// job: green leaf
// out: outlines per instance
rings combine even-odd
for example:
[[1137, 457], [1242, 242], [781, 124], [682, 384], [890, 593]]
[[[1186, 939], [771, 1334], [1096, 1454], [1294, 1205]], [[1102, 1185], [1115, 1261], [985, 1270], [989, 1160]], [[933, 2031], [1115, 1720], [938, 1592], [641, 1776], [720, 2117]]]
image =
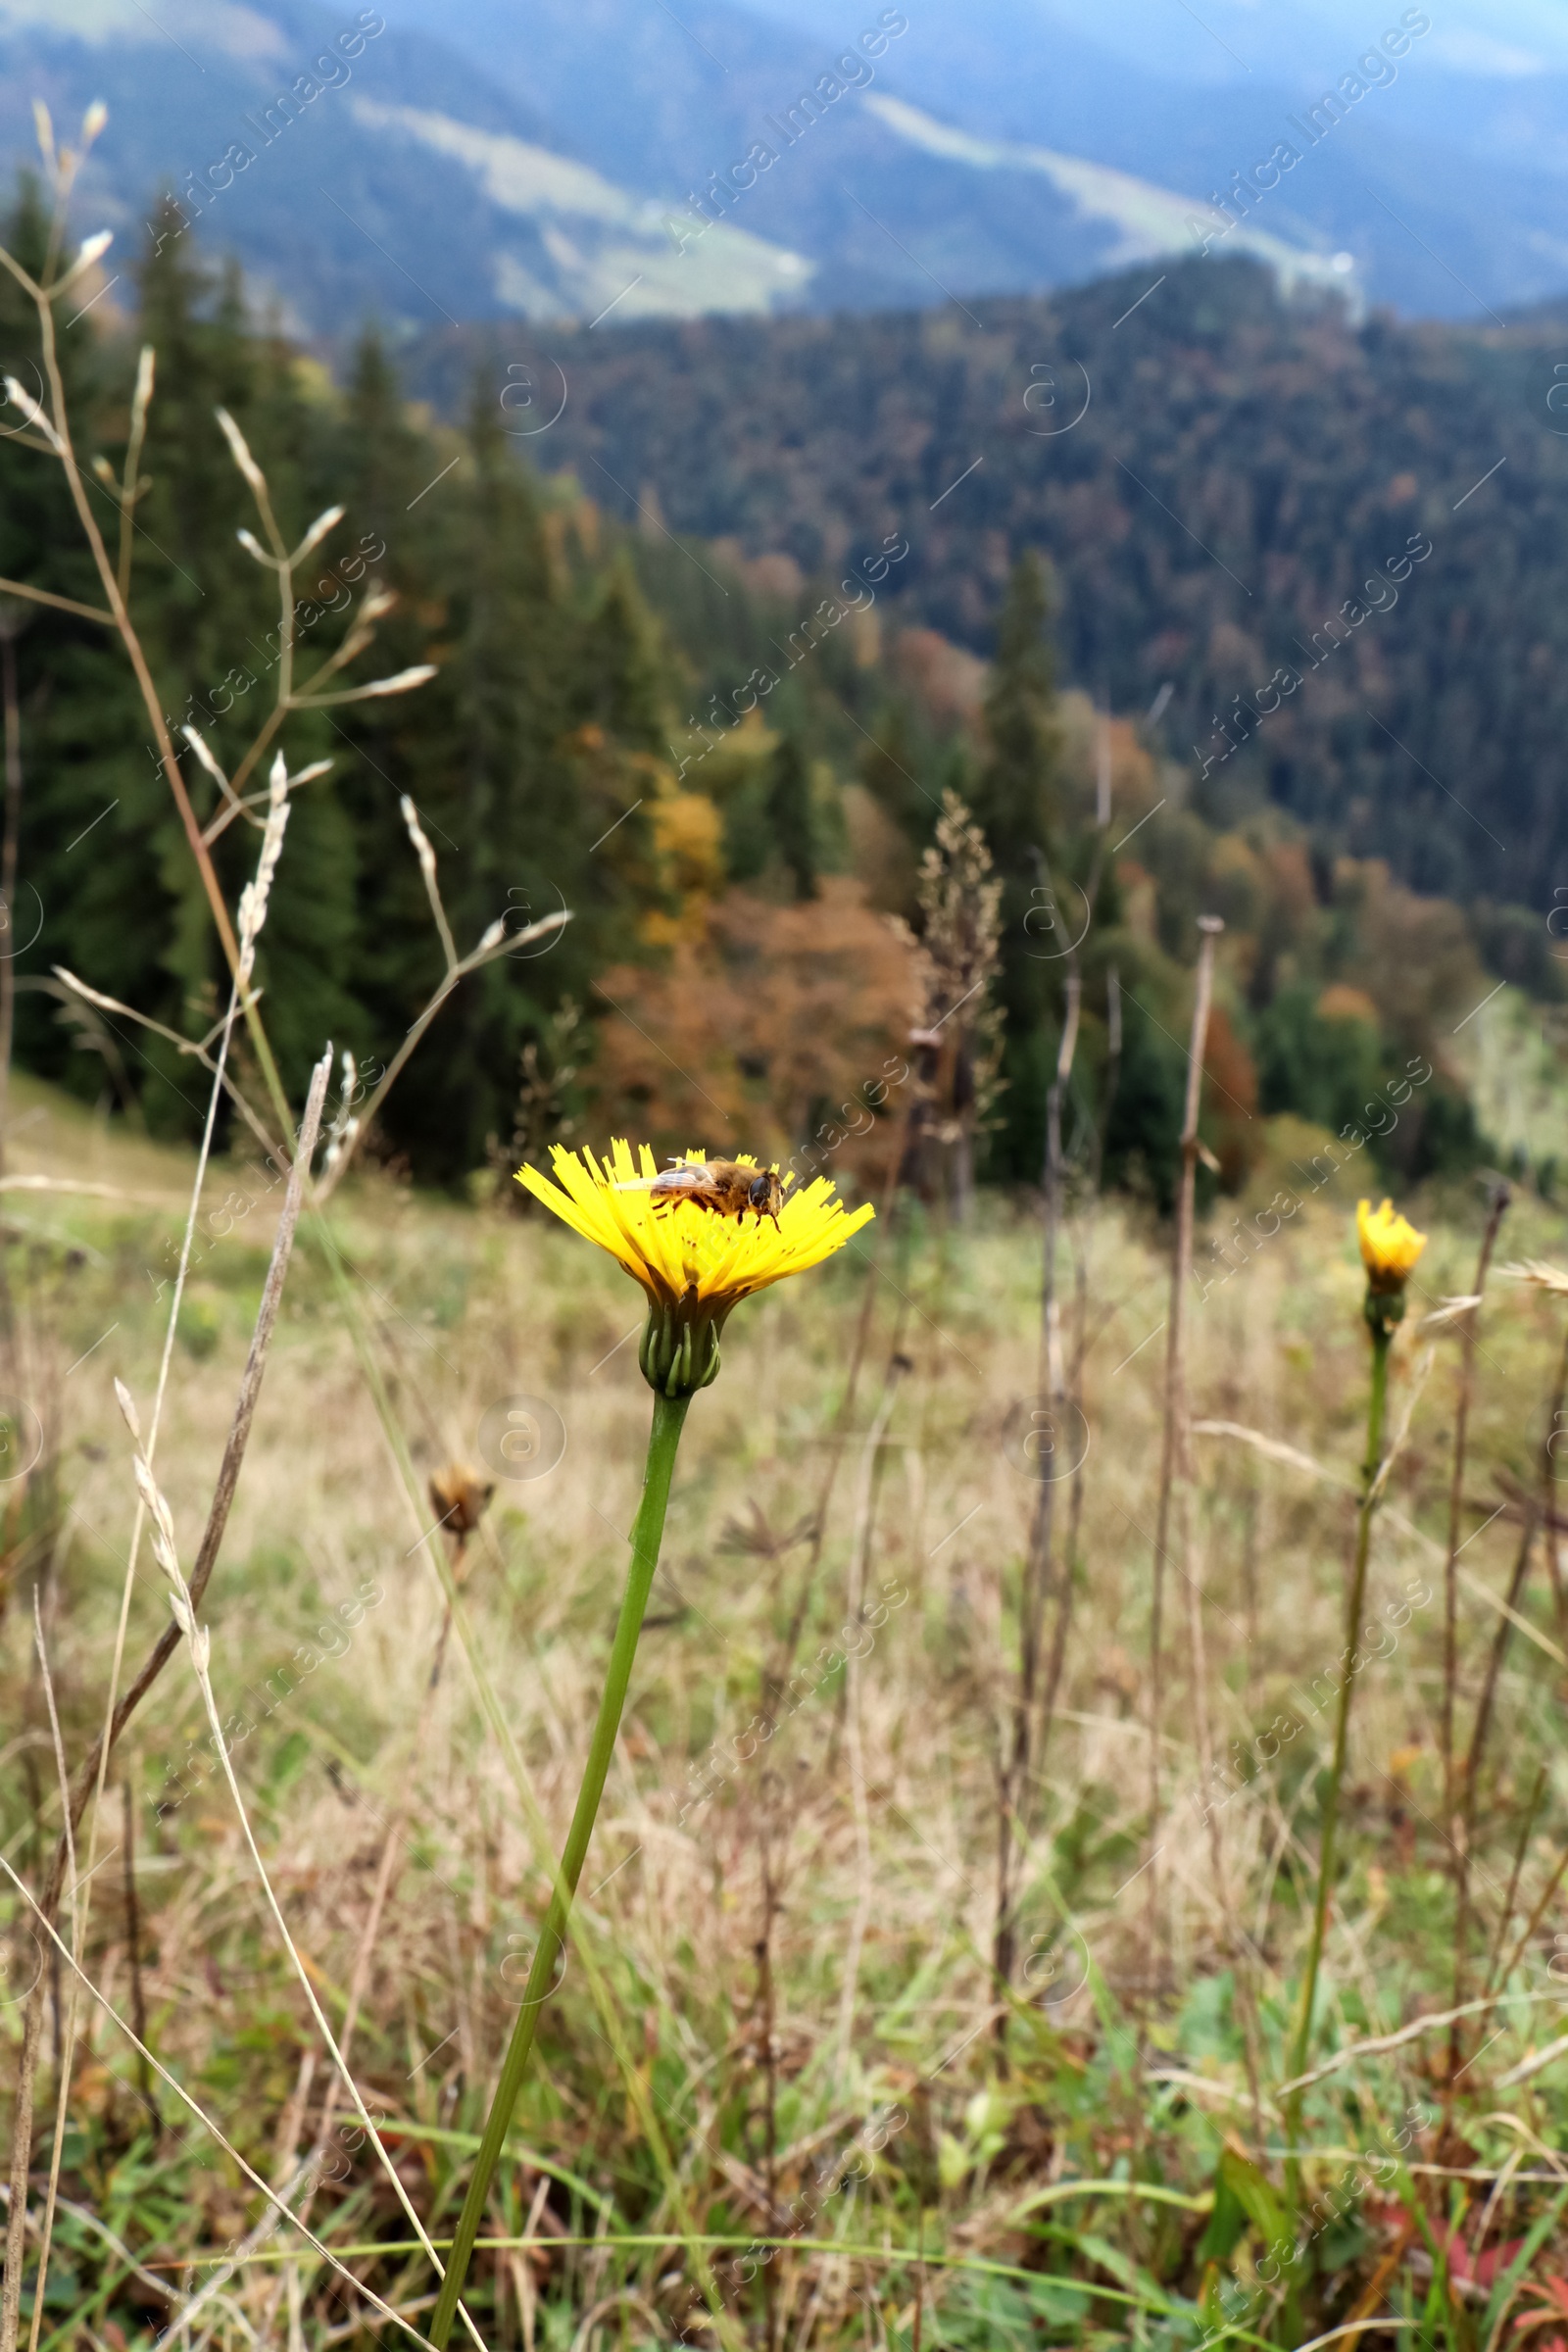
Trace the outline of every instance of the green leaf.
[[1254, 2164], [1228, 2147], [1222, 2153], [1216, 2176], [1216, 2215], [1219, 2214], [1219, 2192], [1228, 2190], [1269, 2246], [1290, 2238], [1284, 2206], [1273, 2186]]
[[1203, 2264], [1227, 2262], [1248, 2226], [1250, 2215], [1224, 2175], [1223, 2164], [1216, 2169], [1213, 2209], [1206, 2228], [1196, 2249], [1197, 2259]]

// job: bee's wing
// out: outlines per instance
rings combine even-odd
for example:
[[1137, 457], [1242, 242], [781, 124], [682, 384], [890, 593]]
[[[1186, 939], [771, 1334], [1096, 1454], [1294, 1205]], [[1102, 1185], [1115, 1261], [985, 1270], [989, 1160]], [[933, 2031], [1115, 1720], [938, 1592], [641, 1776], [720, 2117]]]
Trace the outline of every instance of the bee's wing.
[[700, 1161], [680, 1161], [659, 1175], [618, 1182], [613, 1188], [618, 1192], [690, 1189], [710, 1183], [711, 1179], [707, 1164]]

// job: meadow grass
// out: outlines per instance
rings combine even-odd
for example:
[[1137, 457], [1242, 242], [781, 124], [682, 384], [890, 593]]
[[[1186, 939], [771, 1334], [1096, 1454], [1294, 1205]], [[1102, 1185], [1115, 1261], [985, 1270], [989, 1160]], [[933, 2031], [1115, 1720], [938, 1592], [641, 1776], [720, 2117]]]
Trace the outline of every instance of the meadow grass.
[[[1167, 1590], [1162, 1849], [1147, 1906], [1148, 1634], [1169, 1235], [1130, 1202], [1079, 1222], [1091, 1333], [1072, 1624], [1060, 1695], [1025, 1824], [1017, 1985], [994, 1981], [998, 1757], [1011, 1707], [1018, 1583], [1037, 1488], [1013, 1466], [1039, 1369], [1039, 1223], [1028, 1205], [981, 1196], [970, 1230], [947, 1231], [911, 1203], [823, 1271], [737, 1310], [718, 1382], [692, 1404], [655, 1595], [557, 1997], [546, 2008], [485, 2237], [468, 2301], [487, 2343], [1032, 2344], [1279, 2340], [1288, 2290], [1318, 2331], [1369, 2320], [1436, 2344], [1498, 2342], [1555, 2254], [1563, 2060], [1505, 2082], [1562, 2028], [1551, 1887], [1568, 1805], [1558, 1727], [1565, 1630], [1541, 1541], [1501, 1667], [1470, 1859], [1474, 1939], [1461, 1996], [1481, 1999], [1494, 1943], [1501, 2003], [1346, 2063], [1304, 2090], [1298, 2254], [1277, 2256], [1286, 2082], [1307, 1933], [1367, 1385], [1351, 1201], [1327, 1189], [1192, 1308], [1188, 1341], [1211, 1777], [1199, 1754], [1184, 1576]], [[544, 1217], [432, 1199], [367, 1175], [302, 1227], [243, 1478], [204, 1613], [237, 1784], [295, 1943], [336, 2032], [363, 1963], [353, 2069], [424, 2228], [449, 2236], [572, 1802], [624, 1567], [648, 1421], [634, 1285]], [[419, 2327], [437, 2283], [331, 2072], [261, 1893], [182, 1652], [125, 1735], [101, 1824], [82, 1965], [112, 2010], [144, 2013], [149, 2047], [357, 2277]], [[1453, 2005], [1454, 1880], [1439, 1770], [1445, 1517], [1458, 1346], [1418, 1315], [1469, 1287], [1482, 1211], [1460, 1193], [1440, 1202], [1394, 1356], [1390, 1427], [1414, 1409], [1374, 1532], [1367, 1619], [1385, 1629], [1359, 1674], [1312, 2063]], [[72, 1768], [98, 1727], [135, 1491], [112, 1381], [149, 1397], [163, 1339], [157, 1281], [191, 1167], [182, 1153], [103, 1131], [24, 1079], [10, 1167], [149, 1197], [7, 1196], [14, 1374], [55, 1441], [58, 1525], [40, 1594], [43, 1634]], [[104, 2009], [84, 2001], [41, 2343], [275, 2342], [395, 2341], [147, 2070]], [[1507, 1494], [1534, 1495], [1567, 1300], [1495, 1279], [1479, 1323], [1460, 1588], [1459, 1738], [1465, 1745], [1521, 1530]], [[195, 1547], [260, 1296], [274, 1212], [254, 1167], [211, 1174], [157, 1457], [183, 1554]], [[424, 1482], [476, 1450], [486, 1408], [520, 1395], [555, 1408], [566, 1450], [546, 1476], [501, 1481], [466, 1554], [451, 1642]], [[60, 1819], [26, 1575], [15, 1549], [2, 1656], [5, 1855], [36, 1883]], [[1499, 1256], [1565, 1256], [1562, 1217], [1528, 1197], [1511, 1208]], [[10, 1899], [8, 2035], [43, 1946]], [[127, 1657], [167, 1621], [162, 1579], [139, 1571]], [[47, 2173], [57, 2040], [44, 2044], [34, 2177]], [[870, 1338], [853, 1410], [840, 1412], [868, 1281]], [[1525, 2240], [1539, 2219], [1548, 2234], [1475, 2282], [1478, 2250]], [[134, 1819], [135, 1957], [123, 1866], [122, 1780]], [[385, 1896], [372, 1952], [361, 1948], [378, 1879]]]

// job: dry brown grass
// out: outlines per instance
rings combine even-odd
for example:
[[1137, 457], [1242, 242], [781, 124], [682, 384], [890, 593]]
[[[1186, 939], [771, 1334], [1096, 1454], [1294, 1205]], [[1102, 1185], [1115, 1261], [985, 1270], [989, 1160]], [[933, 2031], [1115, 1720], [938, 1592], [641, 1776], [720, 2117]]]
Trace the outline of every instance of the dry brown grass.
[[[1171, 1594], [1159, 1971], [1151, 1985], [1142, 1944], [1150, 1543], [1159, 1455], [1164, 1238], [1122, 1206], [1089, 1234], [1094, 1353], [1076, 1632], [1031, 1824], [1022, 1948], [1062, 1958], [1021, 1985], [1010, 2072], [1000, 2074], [990, 2036], [997, 1747], [1034, 1490], [1003, 1442], [1036, 1376], [1038, 1242], [1030, 1220], [996, 1203], [977, 1231], [949, 1236], [906, 1222], [873, 1243], [885, 1255], [871, 1348], [794, 1666], [841, 1643], [858, 1494], [872, 1501], [865, 1589], [888, 1606], [847, 1698], [835, 1670], [787, 1716], [767, 1685], [783, 1647], [811, 1546], [802, 1531], [823, 1489], [865, 1258], [768, 1294], [736, 1315], [719, 1383], [694, 1405], [625, 1727], [583, 1886], [566, 1981], [515, 2139], [615, 2201], [612, 2230], [770, 2233], [759, 1983], [764, 1937], [775, 1992], [780, 2193], [801, 2195], [812, 2163], [892, 2103], [908, 2118], [872, 2165], [863, 2203], [808, 2188], [807, 2235], [912, 2244], [915, 2200], [932, 2253], [1036, 2266], [1045, 2257], [1015, 2210], [1031, 2190], [1131, 2159], [1200, 2199], [1226, 2127], [1269, 2171], [1280, 2153], [1277, 2118], [1250, 2113], [1222, 1959], [1238, 1930], [1279, 2080], [1315, 1844], [1304, 1696], [1339, 1650], [1366, 1357], [1349, 1215], [1326, 1194], [1193, 1310], [1188, 1362], [1195, 1420], [1240, 1423], [1316, 1458], [1336, 1487], [1230, 1438], [1200, 1434], [1197, 1448], [1209, 1703], [1216, 1748], [1249, 1747], [1244, 1789], [1219, 1814], [1227, 1927], [1198, 1788], [1183, 1595]], [[411, 1826], [368, 1978], [357, 2071], [406, 2132], [392, 2137], [428, 2227], [450, 2226], [458, 2141], [476, 2130], [510, 2016], [509, 1984], [549, 1886], [466, 1650], [454, 1640], [441, 1684], [423, 1708], [444, 1605], [420, 1497], [429, 1473], [473, 1458], [483, 1411], [525, 1392], [561, 1414], [568, 1445], [559, 1467], [529, 1484], [503, 1484], [477, 1538], [460, 1604], [554, 1841], [568, 1818], [636, 1499], [648, 1411], [632, 1285], [567, 1233], [417, 1198], [371, 1180], [333, 1203], [366, 1344], [415, 1473], [401, 1477], [316, 1237], [295, 1268], [207, 1622], [219, 1703], [237, 1716], [235, 1767], [293, 1933], [336, 2019], [354, 1964], [386, 1823], [412, 1765]], [[1331, 1931], [1321, 2049], [1442, 2006], [1441, 1531], [1454, 1343], [1438, 1342], [1375, 1541], [1372, 1614], [1423, 1578], [1433, 1594], [1358, 1680], [1344, 1898]], [[311, 2027], [266, 1918], [220, 1776], [155, 1809], [203, 1728], [195, 1684], [177, 1658], [129, 1735], [150, 2041], [274, 2179], [305, 2153], [326, 2076], [279, 2144]], [[162, 1336], [149, 1282], [167, 1227], [143, 1209], [52, 1194], [12, 1249], [36, 1362], [53, 1364], [64, 1518], [44, 1592], [47, 1640], [74, 1763], [100, 1703], [132, 1495], [114, 1377], [145, 1396]], [[135, 2063], [101, 2012], [88, 2019], [64, 2183], [149, 2261], [222, 2249], [260, 2201], [222, 2166], [207, 2174], [169, 2094], [159, 2139], [141, 2115]], [[222, 1446], [270, 1235], [265, 1204], [204, 1258], [158, 1452], [183, 1544], [194, 1540]], [[1512, 1643], [1472, 1871], [1483, 1936], [1496, 1929], [1516, 1826], [1539, 1760], [1550, 1769], [1514, 1907], [1515, 1934], [1555, 1861], [1568, 1791], [1551, 1729], [1559, 1670], [1523, 1635]], [[1478, 1348], [1470, 1486], [1480, 1501], [1500, 1465], [1528, 1486], [1562, 1305], [1517, 1287], [1494, 1291]], [[1487, 2102], [1483, 2086], [1550, 2035], [1545, 1947], [1526, 1957], [1501, 2038], [1476, 2063], [1464, 2158], [1433, 2129], [1432, 2163], [1495, 2165], [1551, 2132], [1552, 2074]], [[679, 2255], [565, 2249], [528, 2262], [529, 2328], [564, 2343], [596, 2297], [634, 2285], [674, 2329], [691, 2307]], [[25, 1872], [58, 1820], [24, 1593], [5, 1620], [6, 1850]], [[1319, 2148], [1360, 2143], [1412, 2096], [1442, 2103], [1437, 2034], [1348, 2073], [1311, 2122]], [[782, 2256], [775, 2325], [792, 2342], [846, 2340], [871, 2322], [860, 2261]], [[1145, 2292], [1192, 2293], [1197, 2274], [1168, 2211], [1100, 2208]], [[313, 2219], [343, 2244], [395, 2231], [396, 2212], [362, 2153]], [[933, 2272], [951, 2341], [1013, 2340], [989, 2274]], [[130, 2004], [116, 1863], [97, 1880], [87, 1969], [115, 2007]], [[1476, 1219], [1442, 1228], [1419, 1271], [1433, 1298], [1461, 1290]], [[297, 2277], [304, 2341], [333, 2341], [351, 2314], [318, 2271]], [[1496, 1613], [1462, 1586], [1461, 1728]], [[884, 2263], [870, 2286], [878, 2326], [912, 2328], [912, 2265]], [[284, 2327], [273, 2268], [257, 2261], [227, 2292], [253, 2324]], [[1494, 1592], [1517, 1533], [1505, 1518], [1476, 1535], [1460, 1565]], [[1559, 1218], [1527, 1203], [1514, 1211], [1506, 1253], [1563, 1255]], [[113, 1180], [162, 1190], [179, 1154], [112, 1149]], [[514, 2270], [483, 2257], [474, 2293], [506, 2279], [492, 2342], [521, 2340]], [[891, 1345], [908, 1357], [873, 1466], [863, 1455]], [[592, 2235], [594, 2218], [557, 2180], [535, 2229]], [[544, 2180], [528, 2163], [508, 2172], [498, 2217], [515, 2233]], [[374, 2267], [377, 2291], [418, 2304], [429, 2277], [404, 2257]], [[1396, 1428], [1427, 1343], [1411, 1318], [1396, 1348]], [[308, 1672], [304, 1654], [365, 1581], [380, 1591]], [[145, 1574], [132, 1607], [138, 1654], [163, 1621], [161, 1579]], [[852, 2033], [840, 2043], [845, 1953], [863, 1930]], [[1548, 1643], [1561, 1633], [1539, 1577], [1523, 1603]], [[268, 1714], [255, 1694], [290, 1665], [302, 1679]], [[103, 2274], [97, 2255], [66, 2248], [74, 2288]], [[135, 2285], [114, 2290], [114, 2326], [134, 2334]], [[1102, 1983], [1054, 2002], [1089, 1953]], [[664, 2138], [680, 2195], [663, 2179], [647, 2113]], [[1147, 2073], [1134, 2072], [1131, 2021], [1145, 2018]]]

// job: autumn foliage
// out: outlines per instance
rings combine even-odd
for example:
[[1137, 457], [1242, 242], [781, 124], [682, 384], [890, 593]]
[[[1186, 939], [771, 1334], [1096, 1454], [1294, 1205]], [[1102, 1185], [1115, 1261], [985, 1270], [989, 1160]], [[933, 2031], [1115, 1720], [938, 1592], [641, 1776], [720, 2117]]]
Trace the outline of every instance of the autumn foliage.
[[[734, 889], [710, 906], [702, 937], [677, 939], [662, 964], [621, 964], [607, 973], [595, 994], [605, 1007], [596, 1071], [599, 1113], [605, 1131], [647, 1137], [661, 1153], [697, 1149], [729, 1155], [745, 1150], [786, 1162], [808, 1137], [835, 1155], [834, 1175], [875, 1183], [884, 1172], [899, 1125], [897, 1093], [875, 1094], [899, 1066], [915, 1008], [914, 948], [893, 923], [867, 906], [861, 886], [846, 876], [828, 876], [814, 899], [779, 906]], [[846, 1135], [840, 1114], [845, 1103], [861, 1132]]]

